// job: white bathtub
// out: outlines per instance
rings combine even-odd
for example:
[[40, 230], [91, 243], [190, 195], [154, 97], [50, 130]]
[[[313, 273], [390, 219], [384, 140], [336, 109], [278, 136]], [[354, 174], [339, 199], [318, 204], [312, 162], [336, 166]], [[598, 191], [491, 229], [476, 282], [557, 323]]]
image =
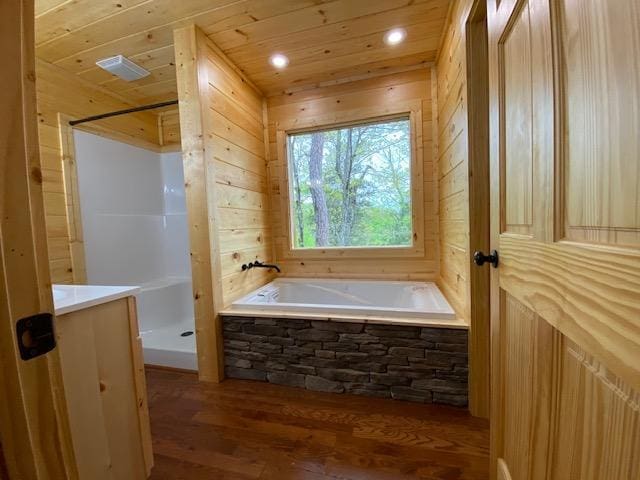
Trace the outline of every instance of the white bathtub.
[[[143, 345], [144, 360], [146, 364], [156, 365], [188, 370], [197, 370], [197, 363], [191, 279], [176, 277], [168, 277], [141, 285], [140, 292], [136, 295], [137, 301], [139, 327]], [[194, 332], [190, 335], [181, 336], [187, 332]]]
[[443, 325], [464, 327], [464, 323], [457, 319], [454, 311], [438, 288], [434, 283], [418, 282], [322, 279], [294, 279], [280, 278], [237, 300], [223, 313], [229, 315], [247, 316], [252, 315], [307, 318], [330, 318], [349, 317], [374, 320], [384, 323], [442, 323]]

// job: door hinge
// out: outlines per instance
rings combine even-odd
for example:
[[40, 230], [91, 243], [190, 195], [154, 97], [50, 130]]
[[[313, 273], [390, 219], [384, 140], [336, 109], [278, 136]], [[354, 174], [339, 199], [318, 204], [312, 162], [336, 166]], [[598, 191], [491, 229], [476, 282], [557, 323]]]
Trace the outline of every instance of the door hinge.
[[56, 344], [53, 323], [53, 315], [50, 313], [42, 313], [20, 319], [16, 324], [17, 341], [21, 358], [27, 360], [46, 354], [55, 348]]

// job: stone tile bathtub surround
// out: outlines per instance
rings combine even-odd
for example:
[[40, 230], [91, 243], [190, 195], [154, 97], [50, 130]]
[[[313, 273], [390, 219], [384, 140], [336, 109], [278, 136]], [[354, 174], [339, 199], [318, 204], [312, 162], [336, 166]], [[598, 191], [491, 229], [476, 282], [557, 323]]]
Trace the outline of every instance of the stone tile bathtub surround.
[[467, 331], [457, 329], [289, 319], [223, 316], [225, 372], [227, 377], [262, 381], [326, 392], [356, 394], [419, 402], [466, 406], [468, 401], [468, 374]]

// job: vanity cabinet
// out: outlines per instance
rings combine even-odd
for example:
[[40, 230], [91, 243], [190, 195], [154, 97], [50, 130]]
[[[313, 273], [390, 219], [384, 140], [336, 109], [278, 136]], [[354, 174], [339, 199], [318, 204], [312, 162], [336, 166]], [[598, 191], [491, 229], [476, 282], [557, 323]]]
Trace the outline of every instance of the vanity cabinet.
[[127, 296], [56, 316], [56, 335], [58, 343], [66, 404], [72, 437], [73, 448], [81, 480], [142, 480], [149, 476], [153, 462], [142, 349], [137, 322], [135, 297]]

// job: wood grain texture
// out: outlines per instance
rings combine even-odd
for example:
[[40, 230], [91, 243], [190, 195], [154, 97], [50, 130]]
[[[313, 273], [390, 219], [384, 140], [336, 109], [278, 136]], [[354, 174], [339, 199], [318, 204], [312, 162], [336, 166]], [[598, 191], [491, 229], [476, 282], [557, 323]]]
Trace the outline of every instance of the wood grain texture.
[[[637, 191], [624, 185], [627, 179], [617, 181], [609, 175], [622, 167], [629, 155], [637, 156], [637, 145], [623, 128], [607, 132], [606, 144], [612, 146], [624, 143], [624, 147], [601, 148], [602, 128], [598, 114], [614, 111], [624, 119], [626, 108], [634, 109], [636, 91], [601, 87], [596, 95], [589, 88], [605, 78], [622, 84], [628, 81], [630, 65], [612, 69], [611, 59], [627, 50], [603, 55], [601, 49], [614, 44], [617, 33], [637, 30], [637, 2], [622, 0], [601, 5], [593, 2], [502, 1], [489, 3], [491, 94], [492, 243], [500, 252], [500, 268], [492, 271], [492, 409], [506, 414], [492, 417], [491, 478], [547, 479], [624, 479], [637, 477], [640, 461], [636, 453], [640, 440], [638, 393], [640, 386], [640, 252], [628, 234], [640, 226], [631, 213], [637, 204]], [[518, 168], [531, 169], [532, 203], [522, 201], [520, 189], [509, 189], [508, 182], [515, 169], [515, 183], [522, 181]], [[626, 232], [619, 234], [617, 220], [608, 211], [611, 205], [625, 204]], [[598, 235], [587, 232], [591, 225], [576, 234], [566, 219], [597, 223]], [[514, 34], [528, 37], [528, 48], [510, 49], [507, 45]], [[511, 218], [531, 220], [524, 232], [508, 221], [511, 198]], [[584, 188], [597, 174], [599, 184], [587, 194]], [[522, 59], [529, 55], [529, 75], [522, 73]], [[511, 62], [518, 75], [507, 78]], [[608, 22], [617, 17], [615, 34]], [[512, 140], [523, 148], [506, 148]], [[625, 169], [633, 179], [637, 170]], [[608, 200], [597, 197], [606, 191]], [[510, 90], [500, 88], [511, 81]]]
[[9, 475], [2, 447], [2, 445], [0, 442], [0, 479], [3, 480], [9, 480]]
[[313, 392], [275, 385], [228, 379], [221, 384], [198, 384], [195, 375], [147, 369], [151, 419], [156, 464], [150, 479], [181, 478], [198, 479], [213, 478], [278, 480], [287, 479], [404, 480], [412, 479], [443, 480], [484, 480], [488, 478], [488, 432], [486, 420], [471, 417], [465, 410], [442, 406], [420, 405], [381, 399]]
[[564, 132], [561, 171], [563, 176], [559, 209], [561, 227], [560, 236], [573, 240], [640, 247], [640, 164], [637, 160], [640, 143], [638, 132], [640, 128], [640, 100], [637, 94], [640, 89], [640, 67], [636, 60], [640, 54], [640, 9], [635, 2], [600, 2], [591, 0], [580, 2], [566, 0], [558, 3], [558, 39], [562, 65], [561, 88]]
[[504, 194], [502, 207], [505, 211], [504, 216], [504, 231], [525, 234], [530, 234], [533, 221], [533, 133], [534, 123], [532, 119], [533, 114], [532, 79], [534, 67], [531, 56], [532, 45], [530, 25], [529, 9], [525, 6], [519, 12], [503, 35], [501, 55], [503, 59], [502, 76], [503, 94], [502, 107], [504, 111], [503, 117], [504, 141]]
[[[640, 354], [640, 304], [637, 300], [637, 293], [640, 289], [640, 257], [637, 249], [598, 248], [587, 244], [563, 242], [552, 243], [554, 221], [551, 205], [554, 198], [552, 173], [554, 168], [553, 157], [544, 153], [554, 151], [553, 129], [555, 114], [560, 115], [567, 105], [558, 104], [555, 109], [547, 107], [552, 97], [553, 73], [550, 68], [552, 52], [550, 21], [551, 12], [535, 3], [524, 3], [503, 20], [506, 24], [502, 32], [512, 32], [526, 11], [532, 26], [530, 48], [532, 57], [541, 59], [531, 63], [530, 78], [520, 80], [525, 86], [532, 85], [533, 108], [521, 104], [519, 96], [509, 97], [505, 91], [501, 92], [503, 102], [521, 106], [526, 113], [520, 120], [521, 130], [501, 127], [502, 145], [506, 147], [509, 135], [520, 139], [522, 129], [532, 131], [534, 176], [532, 181], [537, 193], [530, 232], [534, 237], [529, 239], [509, 234], [508, 208], [503, 210], [503, 227], [508, 231], [500, 236], [500, 249], [505, 255], [499, 283], [564, 334], [604, 362], [609, 368], [636, 388], [640, 385], [639, 372], [633, 365]], [[502, 155], [511, 156], [516, 167], [521, 161], [527, 169], [529, 162], [520, 150], [513, 152], [504, 147]], [[618, 202], [637, 203], [636, 193], [623, 189], [617, 189]], [[602, 165], [616, 165], [621, 157], [611, 155], [602, 159]], [[565, 77], [565, 63], [555, 65], [558, 79]], [[563, 136], [555, 148], [556, 153], [566, 152]], [[518, 192], [514, 204], [523, 211], [529, 208], [526, 203], [518, 202]], [[509, 189], [506, 182], [503, 186], [503, 195], [508, 205]], [[581, 63], [588, 70], [597, 69], [597, 63]], [[504, 108], [504, 123], [508, 120], [508, 108]], [[555, 211], [556, 216], [563, 217], [562, 208]], [[509, 161], [503, 158], [502, 167], [508, 166]], [[501, 174], [510, 176], [507, 167]], [[505, 52], [504, 63], [510, 63]]]
[[501, 249], [504, 269], [501, 273], [500, 281], [502, 286], [509, 289], [522, 303], [532, 308], [548, 322], [604, 362], [608, 368], [623, 378], [636, 389], [640, 389], [640, 369], [637, 360], [640, 356], [640, 302], [637, 295], [640, 290], [640, 253], [632, 251], [602, 251], [595, 247], [591, 248], [566, 244], [548, 244], [504, 236], [501, 240]]
[[57, 338], [74, 448], [80, 478], [105, 479], [145, 479], [151, 466], [147, 461], [152, 462], [150, 430], [147, 416], [146, 393], [137, 372], [141, 373], [143, 379], [142, 349], [137, 327], [135, 304], [130, 304], [131, 300], [125, 298], [66, 314], [57, 319]]
[[139, 431], [146, 477], [148, 477], [153, 466], [153, 456], [147, 393], [145, 373], [145, 367], [143, 355], [143, 347], [138, 320], [136, 297], [127, 297], [127, 301], [129, 332], [131, 351], [131, 368], [133, 372], [134, 389]]
[[439, 50], [436, 66], [437, 71], [438, 117], [437, 129], [438, 155], [437, 163], [438, 193], [439, 244], [440, 250], [438, 284], [458, 313], [468, 321], [470, 317], [470, 279], [469, 264], [470, 260], [469, 239], [469, 157], [466, 52], [466, 21], [472, 6], [472, 0], [457, 0], [451, 4]]
[[209, 120], [207, 114], [209, 109], [207, 101], [209, 88], [206, 66], [207, 59], [203, 35], [193, 26], [175, 30], [175, 40], [177, 67], [182, 152], [189, 228], [190, 249], [199, 376], [202, 380], [219, 381], [224, 377], [220, 355], [222, 342], [220, 325], [217, 318], [217, 312], [222, 306], [222, 289], [220, 283], [220, 269], [218, 249], [217, 210], [213, 186], [216, 181], [212, 166], [214, 153], [208, 149], [205, 137]]
[[[277, 261], [287, 275], [302, 277], [323, 277], [410, 279], [434, 280], [437, 256], [432, 152], [431, 89], [431, 70], [419, 69], [413, 71], [308, 90], [267, 98], [269, 127], [269, 194], [271, 205], [271, 219], [274, 231]], [[286, 199], [288, 190], [285, 151], [285, 132], [289, 130], [357, 121], [403, 112], [411, 112], [413, 136], [413, 187], [415, 246], [410, 249], [333, 249], [306, 251], [292, 250], [289, 235], [289, 205]]]
[[181, 137], [189, 217], [199, 368], [201, 379], [222, 380], [222, 350], [218, 312], [240, 296], [269, 282], [274, 273], [259, 269], [243, 272], [240, 265], [258, 259], [268, 263], [272, 261], [272, 239], [268, 206], [262, 96], [251, 83], [197, 27], [192, 26], [177, 30], [175, 39], [179, 86]]
[[535, 385], [532, 379], [534, 375], [536, 352], [535, 332], [538, 320], [532, 311], [522, 307], [516, 300], [506, 295], [501, 328], [504, 332], [501, 355], [501, 364], [504, 370], [501, 374], [504, 387], [503, 396], [500, 400], [503, 408], [504, 424], [508, 426], [503, 433], [503, 456], [512, 476], [519, 479], [528, 478], [528, 471], [531, 460], [531, 433], [535, 404], [538, 400]]
[[[130, 107], [123, 99], [39, 59], [36, 63], [38, 126], [48, 244], [49, 250], [51, 278], [54, 283], [85, 283], [81, 222], [77, 192], [74, 186], [74, 154], [72, 129], [65, 123], [70, 120]], [[157, 116], [148, 112], [132, 114], [80, 125], [76, 128], [144, 148], [159, 149]]]
[[[466, 37], [467, 91], [468, 102], [469, 182], [469, 252], [481, 251], [486, 252], [490, 251], [490, 222], [489, 187], [490, 183], [489, 160], [489, 116], [488, 39], [486, 9], [486, 0], [475, 0], [472, 5], [465, 27]], [[480, 268], [471, 264], [469, 279], [470, 324], [469, 341], [470, 368], [469, 387], [470, 411], [475, 415], [488, 418], [490, 411], [490, 277], [489, 268]]]
[[15, 336], [16, 321], [40, 313], [53, 312], [46, 241], [42, 186], [43, 179], [38, 147], [35, 72], [33, 44], [33, 1], [18, 2], [4, 2], [0, 4], [0, 40], [3, 46], [0, 58], [6, 65], [0, 72], [0, 104], [3, 108], [0, 132], [0, 440], [7, 469], [12, 478], [34, 479], [57, 478], [78, 479], [71, 441], [65, 399], [60, 377], [59, 351], [55, 351], [27, 362], [21, 360]]
[[[259, 269], [242, 272], [241, 265], [256, 260], [272, 263], [271, 227], [269, 203], [266, 190], [267, 178], [263, 116], [263, 97], [256, 88], [219, 49], [211, 40], [203, 38], [207, 55], [206, 65], [208, 89], [207, 96], [208, 108], [204, 114], [208, 118], [206, 131], [207, 147], [211, 153], [216, 184], [209, 187], [214, 190], [218, 222], [218, 254], [220, 258], [220, 278], [223, 306], [227, 306], [236, 299], [269, 282], [276, 273]], [[253, 232], [255, 240], [248, 245], [239, 246], [232, 243], [226, 244], [227, 239], [232, 239], [237, 232]], [[233, 180], [243, 178], [249, 174], [257, 181], [251, 183]], [[264, 237], [255, 236], [256, 232], [266, 232]], [[218, 171], [227, 173], [219, 176]]]
[[471, 0], [457, 0], [451, 4], [437, 58], [437, 160], [435, 164], [438, 183], [439, 272], [438, 284], [456, 310], [470, 325], [470, 409], [475, 415], [489, 417], [489, 339], [488, 272], [471, 265], [471, 253], [477, 250], [488, 251], [489, 205], [488, 178], [488, 114], [487, 110], [488, 86], [486, 48], [486, 30], [483, 11], [478, 3]]
[[500, 330], [502, 334], [499, 349], [496, 354], [500, 359], [498, 366], [492, 373], [501, 384], [499, 397], [494, 400], [501, 405], [503, 415], [497, 414], [502, 428], [494, 433], [500, 440], [500, 454], [510, 475], [514, 478], [534, 480], [545, 477], [550, 427], [550, 397], [552, 358], [552, 338], [554, 331], [552, 327], [507, 292], [501, 292], [502, 297]]
[[181, 143], [180, 130], [180, 121], [178, 108], [173, 108], [160, 112], [158, 115], [159, 129], [159, 142], [163, 149], [163, 150], [167, 150], [171, 149], [180, 150]]
[[[129, 0], [113, 3], [91, 0], [65, 1], [37, 0], [36, 30], [37, 57], [59, 66], [68, 72], [102, 86], [130, 101], [142, 104], [175, 98], [177, 91], [172, 30], [193, 23], [198, 25], [212, 41], [266, 93], [281, 93], [300, 86], [314, 85], [356, 75], [383, 75], [391, 69], [424, 65], [434, 60], [449, 0], [193, 0], [177, 3], [170, 0]], [[151, 72], [148, 77], [132, 84], [115, 78], [95, 65], [96, 60], [117, 54], [124, 54]], [[396, 26], [405, 26], [409, 35], [407, 41], [391, 49], [383, 43], [384, 32]], [[268, 62], [269, 56], [278, 51], [286, 53], [291, 59], [290, 68], [277, 72]]]
[[[563, 420], [558, 425], [556, 448], [553, 457], [552, 478], [556, 480], [580, 478], [589, 479], [603, 478], [620, 480], [640, 477], [640, 460], [637, 454], [640, 435], [640, 394], [622, 381], [601, 363], [569, 339], [563, 338], [560, 353], [562, 390], [556, 395], [560, 403], [558, 416]], [[636, 442], [628, 442], [631, 437]]]
[[500, 349], [498, 353], [500, 368], [495, 373], [505, 393], [497, 402], [505, 413], [501, 429], [493, 433], [498, 439], [501, 458], [498, 464], [498, 479], [503, 474], [508, 478], [530, 479], [547, 478], [553, 480], [578, 479], [592, 480], [601, 479], [623, 480], [637, 477], [640, 470], [640, 460], [636, 454], [640, 430], [640, 407], [638, 391], [622, 380], [603, 364], [511, 295], [503, 291], [503, 305]]
[[[80, 195], [75, 144], [73, 129], [69, 124], [71, 118], [63, 114], [59, 114], [58, 120], [63, 171], [65, 212], [59, 212], [66, 216], [68, 240], [64, 238], [63, 246], [68, 247], [71, 259], [71, 273], [74, 284], [87, 284], [86, 263], [84, 245], [84, 236], [80, 206]], [[45, 208], [51, 207], [51, 203], [46, 202], [45, 196]], [[51, 213], [60, 213], [55, 210]]]

